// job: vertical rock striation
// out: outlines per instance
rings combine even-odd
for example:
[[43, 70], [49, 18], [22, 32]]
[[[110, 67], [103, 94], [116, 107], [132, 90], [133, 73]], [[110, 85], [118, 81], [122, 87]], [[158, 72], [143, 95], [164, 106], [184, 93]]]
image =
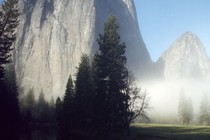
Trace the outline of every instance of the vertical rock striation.
[[127, 48], [128, 66], [135, 74], [140, 74], [143, 67], [151, 62], [150, 57], [140, 34], [133, 0], [20, 0], [20, 7], [22, 15], [20, 20], [21, 22], [18, 30], [17, 39], [15, 43], [15, 53], [14, 58], [16, 66], [17, 79], [22, 93], [27, 93], [30, 88], [33, 88], [36, 94], [43, 90], [47, 98], [51, 96], [62, 96], [64, 93], [67, 80], [69, 75], [74, 75], [82, 53], [86, 53], [92, 55], [98, 48], [96, 40], [99, 34], [103, 32], [104, 23], [108, 16], [112, 14], [116, 17], [120, 25], [121, 40], [126, 43]]
[[161, 57], [163, 59], [164, 63], [164, 75], [165, 79], [170, 80], [191, 79], [210, 79], [210, 62], [207, 54], [202, 43], [198, 37], [194, 34], [190, 32], [186, 32], [177, 39], [172, 45]]

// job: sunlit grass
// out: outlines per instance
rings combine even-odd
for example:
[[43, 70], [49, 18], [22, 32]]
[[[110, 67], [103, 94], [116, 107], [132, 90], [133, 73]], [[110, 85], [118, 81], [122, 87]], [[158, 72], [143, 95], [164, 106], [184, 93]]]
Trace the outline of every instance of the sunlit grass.
[[184, 126], [180, 125], [176, 125], [158, 124], [132, 124], [131, 129], [133, 133], [136, 137], [143, 138], [147, 137], [151, 139], [177, 139], [197, 140], [210, 140], [210, 127], [208, 126], [200, 126], [188, 125]]

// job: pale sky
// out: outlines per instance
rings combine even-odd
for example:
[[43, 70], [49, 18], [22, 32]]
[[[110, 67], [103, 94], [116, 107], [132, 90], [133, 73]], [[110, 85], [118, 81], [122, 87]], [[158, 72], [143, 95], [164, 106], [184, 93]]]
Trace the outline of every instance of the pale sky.
[[210, 55], [210, 0], [133, 0], [135, 1], [138, 18], [141, 34], [153, 61], [156, 61], [165, 50], [170, 47], [170, 46], [183, 32], [190, 31], [197, 35], [203, 43], [209, 57]]

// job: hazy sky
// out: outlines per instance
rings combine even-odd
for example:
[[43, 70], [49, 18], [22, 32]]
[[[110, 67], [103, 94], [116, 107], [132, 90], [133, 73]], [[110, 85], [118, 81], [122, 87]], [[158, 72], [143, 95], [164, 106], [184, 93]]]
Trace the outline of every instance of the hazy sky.
[[191, 31], [197, 35], [203, 43], [209, 57], [210, 55], [210, 0], [133, 0], [135, 1], [138, 18], [141, 34], [153, 61], [156, 61], [161, 54], [183, 33], [187, 31]]

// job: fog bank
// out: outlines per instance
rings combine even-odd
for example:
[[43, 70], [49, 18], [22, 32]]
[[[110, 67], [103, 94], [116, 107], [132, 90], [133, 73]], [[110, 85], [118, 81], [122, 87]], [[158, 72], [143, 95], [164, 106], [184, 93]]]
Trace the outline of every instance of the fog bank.
[[210, 85], [209, 87], [210, 80], [201, 80], [195, 79], [191, 80], [178, 80], [174, 81], [158, 80], [137, 82], [142, 89], [146, 89], [149, 94], [151, 98], [150, 103], [152, 107], [152, 108], [149, 112], [149, 116], [152, 122], [167, 123], [179, 123], [178, 116], [178, 106], [179, 102], [180, 94], [185, 94], [186, 97], [191, 99], [193, 104], [193, 123], [197, 123], [199, 119], [198, 117], [201, 100], [204, 95], [208, 95], [209, 98], [210, 96]]

